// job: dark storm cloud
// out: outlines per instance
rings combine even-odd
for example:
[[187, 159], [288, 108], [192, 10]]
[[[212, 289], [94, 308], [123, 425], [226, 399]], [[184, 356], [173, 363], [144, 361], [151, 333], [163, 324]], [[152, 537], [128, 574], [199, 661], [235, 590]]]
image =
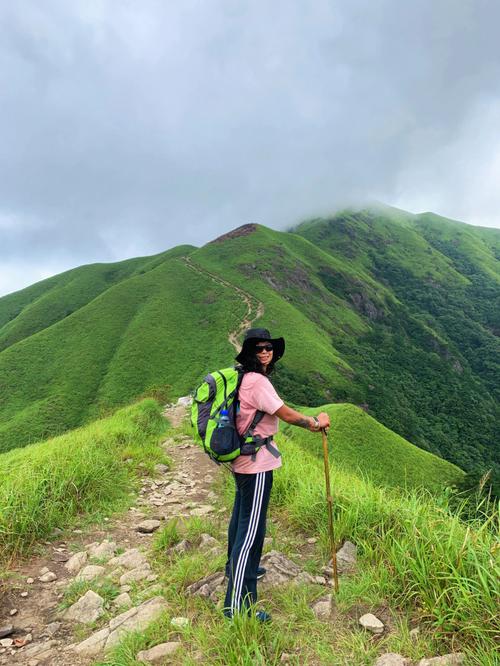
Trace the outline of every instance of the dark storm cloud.
[[156, 252], [181, 243], [200, 244], [237, 225], [254, 220], [280, 229], [305, 216], [331, 211], [347, 203], [375, 198], [413, 210], [430, 209], [474, 223], [499, 226], [498, 161], [500, 109], [500, 50], [497, 37], [500, 6], [495, 0], [402, 2], [398, 0], [272, 3], [115, 1], [31, 2], [21, 1], [0, 8], [0, 176], [1, 294], [61, 269], [97, 260], [103, 261]]

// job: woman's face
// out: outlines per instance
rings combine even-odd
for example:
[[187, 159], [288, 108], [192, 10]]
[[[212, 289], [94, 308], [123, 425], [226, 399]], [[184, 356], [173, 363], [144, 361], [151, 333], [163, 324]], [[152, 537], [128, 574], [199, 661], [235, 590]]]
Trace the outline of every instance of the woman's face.
[[257, 358], [265, 370], [269, 364], [272, 360], [273, 356], [273, 352], [272, 343], [263, 341], [256, 344], [256, 354]]

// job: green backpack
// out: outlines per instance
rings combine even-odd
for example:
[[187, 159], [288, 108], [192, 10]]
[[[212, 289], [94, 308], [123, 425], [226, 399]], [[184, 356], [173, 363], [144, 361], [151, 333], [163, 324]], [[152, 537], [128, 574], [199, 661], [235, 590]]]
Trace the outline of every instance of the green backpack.
[[238, 393], [244, 374], [239, 366], [215, 371], [208, 374], [194, 393], [191, 411], [191, 424], [194, 430], [194, 439], [203, 446], [206, 453], [217, 463], [229, 462], [241, 455], [250, 455], [255, 456], [258, 450], [265, 445], [270, 450], [277, 450], [269, 444], [273, 437], [262, 438], [254, 434], [254, 429], [265, 414], [261, 411], [257, 411], [251, 425], [243, 435], [239, 434], [236, 427], [236, 415], [239, 410]]

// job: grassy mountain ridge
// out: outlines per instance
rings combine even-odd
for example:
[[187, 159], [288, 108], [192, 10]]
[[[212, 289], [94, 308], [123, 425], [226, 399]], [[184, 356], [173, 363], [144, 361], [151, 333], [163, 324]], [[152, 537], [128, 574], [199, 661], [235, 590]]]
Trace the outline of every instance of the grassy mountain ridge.
[[[396, 210], [389, 217], [384, 209], [361, 211], [345, 211], [332, 218], [301, 224], [295, 230], [336, 256], [349, 255], [354, 263], [361, 261], [374, 278], [392, 291], [398, 302], [387, 316], [370, 303], [371, 327], [369, 333], [358, 337], [355, 344], [347, 337], [335, 342], [351, 365], [357, 369], [368, 385], [362, 388], [371, 412], [386, 425], [411, 441], [468, 469], [480, 467], [482, 460], [493, 466], [500, 464], [494, 442], [498, 440], [498, 408], [500, 365], [500, 346], [495, 330], [500, 294], [497, 278], [484, 271], [480, 259], [486, 253], [498, 276], [499, 270], [495, 252], [500, 234], [475, 233], [475, 227], [449, 220], [440, 227], [441, 218], [427, 214], [415, 216]], [[336, 277], [326, 276], [327, 283], [338, 293], [340, 288], [355, 304], [364, 302], [357, 285], [342, 285]], [[459, 247], [467, 257], [467, 264], [449, 249]], [[469, 252], [471, 244], [482, 251]], [[460, 241], [460, 236], [468, 238], [467, 243]], [[447, 243], [441, 240], [442, 235], [448, 237]]]
[[[498, 234], [448, 220], [442, 231], [435, 216], [417, 215], [381, 207], [371, 210], [345, 211], [333, 217], [305, 222], [290, 232], [278, 232], [259, 225], [245, 225], [200, 248], [183, 246], [155, 256], [111, 265], [112, 284], [106, 286], [106, 267], [99, 265], [84, 267], [40, 283], [0, 300], [0, 343], [9, 344], [0, 354], [0, 451], [65, 431], [154, 389], [174, 397], [190, 391], [207, 371], [230, 364], [235, 354], [226, 337], [244, 318], [246, 306], [230, 284], [240, 286], [265, 308], [263, 317], [253, 322], [287, 338], [287, 352], [273, 379], [286, 401], [314, 406], [330, 402], [348, 402], [364, 406], [373, 417], [404, 438], [469, 470], [480, 470], [497, 463], [495, 449], [498, 407], [495, 402], [499, 367], [494, 304], [499, 292], [491, 272], [497, 270]], [[223, 277], [230, 285], [216, 284], [204, 271]], [[454, 234], [465, 234], [467, 242], [456, 241]], [[201, 274], [185, 263], [187, 256]], [[487, 271], [480, 263], [487, 256]]]
[[44, 280], [22, 290], [0, 298], [0, 351], [68, 316], [88, 303], [114, 285], [135, 275], [147, 272], [166, 259], [190, 252], [193, 246], [181, 246], [155, 256], [135, 258], [111, 264], [92, 264], [76, 268]]

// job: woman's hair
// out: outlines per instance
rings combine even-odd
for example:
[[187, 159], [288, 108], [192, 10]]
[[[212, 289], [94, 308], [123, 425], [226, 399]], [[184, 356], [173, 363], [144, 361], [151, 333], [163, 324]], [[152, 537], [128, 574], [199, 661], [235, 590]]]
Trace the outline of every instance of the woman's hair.
[[262, 374], [266, 376], [270, 375], [274, 369], [275, 362], [274, 357], [270, 362], [267, 367], [267, 373], [263, 366], [257, 357], [255, 348], [249, 350], [245, 357], [241, 362], [241, 364], [244, 373], [249, 372], [256, 372]]

